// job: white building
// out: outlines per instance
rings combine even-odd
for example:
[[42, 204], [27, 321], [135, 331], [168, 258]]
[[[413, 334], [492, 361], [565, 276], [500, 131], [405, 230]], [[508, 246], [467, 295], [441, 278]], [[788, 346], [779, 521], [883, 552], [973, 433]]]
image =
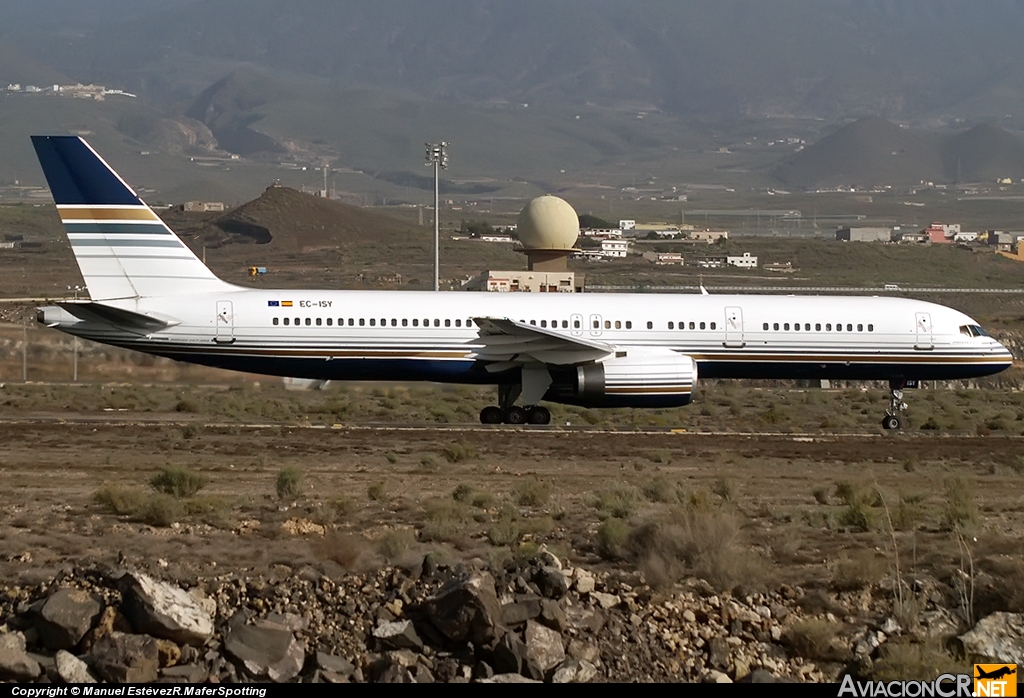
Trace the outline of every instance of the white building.
[[624, 240], [617, 240], [607, 239], [602, 241], [601, 252], [603, 257], [624, 257], [628, 256], [629, 242]]
[[636, 221], [631, 219], [627, 220], [619, 220], [619, 228], [622, 230], [633, 230], [636, 226]]
[[715, 243], [719, 240], [728, 239], [728, 231], [714, 231], [706, 230], [704, 231], [691, 231], [689, 235], [690, 239], [696, 241], [705, 242], [709, 244]]
[[756, 268], [758, 265], [758, 258], [745, 251], [741, 256], [727, 256], [726, 261], [728, 266], [734, 266], [740, 268]]

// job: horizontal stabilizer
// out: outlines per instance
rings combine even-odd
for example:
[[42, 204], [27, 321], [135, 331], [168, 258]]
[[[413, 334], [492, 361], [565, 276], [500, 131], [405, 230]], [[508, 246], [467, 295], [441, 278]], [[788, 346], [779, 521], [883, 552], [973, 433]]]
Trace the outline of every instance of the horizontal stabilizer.
[[58, 303], [57, 305], [72, 315], [83, 321], [110, 325], [123, 329], [147, 334], [178, 325], [180, 321], [172, 318], [134, 312], [94, 302], [69, 302]]

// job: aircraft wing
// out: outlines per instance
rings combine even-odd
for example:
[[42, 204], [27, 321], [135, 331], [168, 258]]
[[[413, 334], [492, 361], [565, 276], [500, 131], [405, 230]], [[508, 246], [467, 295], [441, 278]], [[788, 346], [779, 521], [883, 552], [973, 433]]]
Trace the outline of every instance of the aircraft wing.
[[494, 362], [503, 369], [528, 363], [539, 363], [551, 365], [572, 365], [602, 359], [615, 352], [615, 346], [597, 340], [565, 335], [554, 331], [505, 318], [473, 318], [479, 328], [479, 339], [474, 341], [484, 346], [476, 352], [476, 358], [483, 361]]

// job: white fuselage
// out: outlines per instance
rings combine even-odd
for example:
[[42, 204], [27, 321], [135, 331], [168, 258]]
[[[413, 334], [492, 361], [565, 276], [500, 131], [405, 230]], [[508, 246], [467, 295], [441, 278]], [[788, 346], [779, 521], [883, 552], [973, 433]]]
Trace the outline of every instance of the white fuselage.
[[112, 326], [82, 322], [60, 323], [58, 328], [91, 339], [181, 360], [257, 373], [329, 380], [425, 380], [473, 383], [502, 383], [503, 374], [484, 371], [474, 356], [481, 344], [474, 318], [506, 318], [574, 338], [597, 340], [618, 347], [660, 347], [693, 357], [703, 378], [834, 378], [898, 380], [963, 378], [999, 372], [1013, 361], [1007, 349], [978, 330], [976, 322], [958, 311], [932, 303], [902, 298], [727, 295], [462, 293], [379, 291], [266, 290], [226, 287], [224, 292], [105, 302], [138, 313], [175, 318], [179, 324], [148, 334], [125, 332]]

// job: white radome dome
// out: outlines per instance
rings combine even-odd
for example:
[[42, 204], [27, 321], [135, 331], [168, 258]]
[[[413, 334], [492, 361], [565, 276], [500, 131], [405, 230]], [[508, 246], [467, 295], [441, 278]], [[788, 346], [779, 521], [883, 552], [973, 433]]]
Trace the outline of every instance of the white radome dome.
[[517, 225], [517, 233], [525, 249], [548, 250], [565, 250], [572, 249], [576, 242], [579, 234], [579, 220], [574, 208], [563, 199], [548, 194], [529, 201], [519, 214]]

